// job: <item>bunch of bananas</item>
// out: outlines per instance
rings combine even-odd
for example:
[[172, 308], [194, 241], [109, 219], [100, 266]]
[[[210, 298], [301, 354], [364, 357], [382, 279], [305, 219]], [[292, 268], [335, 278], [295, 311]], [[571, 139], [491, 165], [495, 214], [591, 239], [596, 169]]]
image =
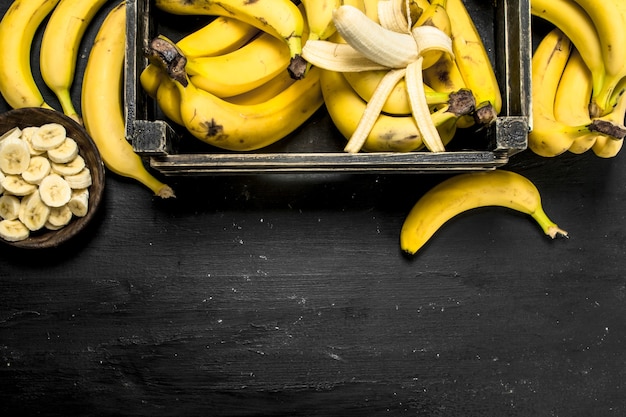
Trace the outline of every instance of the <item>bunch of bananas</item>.
[[533, 129], [529, 136], [529, 149], [542, 156], [553, 157], [568, 151], [579, 154], [591, 150], [600, 157], [613, 157], [620, 151], [626, 131], [624, 124], [626, 112], [626, 53], [626, 3], [622, 0], [531, 0], [531, 12], [537, 18], [548, 22], [554, 27], [540, 39], [532, 59], [532, 96], [533, 104], [532, 119]]
[[[82, 123], [96, 144], [106, 167], [117, 174], [138, 180], [159, 196], [165, 198], [173, 196], [173, 190], [150, 173], [125, 137], [124, 110], [121, 94], [125, 51], [126, 13], [125, 3], [121, 2], [108, 11], [92, 45], [82, 81], [80, 107], [73, 104], [70, 92], [75, 80], [78, 52], [85, 32], [96, 16], [107, 4], [107, 0], [14, 0], [0, 22], [0, 56], [4, 63], [0, 68], [0, 92], [11, 108], [40, 107], [52, 109], [52, 105], [44, 100], [43, 88], [50, 90], [58, 99], [61, 110], [78, 123]], [[39, 69], [45, 85], [38, 85], [33, 74], [30, 60], [35, 34], [47, 18], [39, 52]]]
[[352, 153], [362, 150], [405, 152], [425, 148], [434, 152], [443, 152], [458, 128], [493, 123], [501, 108], [501, 95], [493, 68], [481, 37], [462, 0], [373, 0], [331, 1], [309, 0], [304, 2], [312, 36], [303, 46], [303, 57], [311, 64], [322, 69], [322, 89], [327, 110], [338, 129], [348, 140], [345, 151]]
[[141, 72], [140, 82], [147, 94], [153, 98], [167, 117], [185, 128], [196, 138], [218, 148], [235, 151], [250, 151], [265, 147], [287, 136], [312, 116], [323, 104], [320, 83], [320, 70], [307, 65], [301, 57], [302, 44], [308, 37], [307, 22], [302, 10], [289, 0], [242, 2], [238, 0], [223, 0], [212, 2], [193, 2], [178, 0], [156, 0], [156, 6], [165, 12], [181, 15], [206, 15], [211, 17], [205, 26], [175, 41], [160, 35], [150, 42], [149, 51], [150, 64]]

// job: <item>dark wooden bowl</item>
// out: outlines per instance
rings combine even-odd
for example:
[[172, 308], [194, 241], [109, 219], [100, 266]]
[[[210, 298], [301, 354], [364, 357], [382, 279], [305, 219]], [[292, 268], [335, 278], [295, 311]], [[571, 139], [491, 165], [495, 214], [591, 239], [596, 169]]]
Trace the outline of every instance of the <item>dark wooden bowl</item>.
[[105, 183], [105, 168], [97, 147], [83, 127], [72, 119], [57, 111], [40, 108], [22, 108], [8, 111], [0, 115], [0, 135], [14, 127], [24, 128], [30, 126], [40, 126], [44, 124], [54, 122], [59, 123], [66, 128], [67, 135], [75, 140], [79, 147], [79, 154], [84, 158], [87, 167], [91, 170], [92, 184], [89, 188], [89, 211], [84, 217], [74, 217], [69, 224], [58, 230], [54, 231], [42, 229], [31, 233], [30, 237], [21, 241], [9, 242], [0, 238], [0, 242], [20, 248], [39, 249], [59, 246], [81, 232], [94, 216], [100, 204], [103, 194]]

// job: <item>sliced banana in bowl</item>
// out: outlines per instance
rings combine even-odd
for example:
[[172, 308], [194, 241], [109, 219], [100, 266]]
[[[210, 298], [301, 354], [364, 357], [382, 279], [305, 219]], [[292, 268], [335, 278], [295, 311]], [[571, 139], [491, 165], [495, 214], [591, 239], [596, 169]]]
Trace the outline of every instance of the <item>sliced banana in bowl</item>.
[[105, 179], [104, 165], [96, 146], [82, 126], [60, 112], [41, 108], [23, 108], [9, 111], [0, 115], [0, 242], [23, 248], [39, 248], [56, 247], [81, 232], [94, 216], [100, 204], [103, 195]]

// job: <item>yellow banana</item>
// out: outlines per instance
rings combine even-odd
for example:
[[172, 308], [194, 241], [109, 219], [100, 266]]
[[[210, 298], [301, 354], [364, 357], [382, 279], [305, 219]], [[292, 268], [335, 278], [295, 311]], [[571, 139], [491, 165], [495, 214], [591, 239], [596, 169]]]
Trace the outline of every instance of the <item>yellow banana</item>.
[[426, 0], [380, 0], [376, 6], [377, 10], [377, 19], [372, 19], [387, 29], [402, 33], [408, 33], [415, 23], [429, 6], [429, 2]]
[[[451, 23], [446, 8], [447, 4], [447, 0], [432, 0], [428, 8], [426, 8], [416, 22], [414, 26], [432, 26], [437, 28], [451, 37]], [[440, 51], [426, 55], [423, 65], [424, 70], [425, 69], [433, 65], [447, 54], [441, 51]]]
[[617, 99], [616, 105], [607, 115], [594, 119], [594, 122], [601, 121], [608, 125], [608, 130], [612, 134], [599, 134], [592, 148], [593, 152], [598, 156], [604, 158], [610, 158], [616, 156], [622, 148], [624, 138], [626, 135], [626, 128], [624, 125], [626, 114], [626, 94], [622, 93]]
[[178, 73], [177, 69], [184, 68], [184, 56], [177, 51], [174, 44], [167, 44], [161, 37], [151, 43], [149, 59], [165, 68], [179, 90], [181, 117], [187, 130], [197, 139], [219, 148], [238, 151], [250, 151], [265, 147], [283, 138], [295, 130], [323, 105], [323, 101], [319, 81], [319, 70], [313, 66], [306, 77], [297, 81], [280, 93], [264, 103], [249, 105], [240, 105], [234, 104], [196, 87], [184, 71]]
[[543, 208], [540, 193], [536, 186], [527, 178], [514, 172], [497, 169], [492, 171], [477, 172], [455, 175], [443, 181], [422, 195], [406, 216], [400, 232], [400, 246], [402, 250], [412, 255], [418, 252], [435, 234], [448, 221], [458, 215], [473, 209], [490, 206], [502, 207], [514, 210], [531, 216], [541, 228], [545, 234], [553, 238], [559, 235], [567, 236], [567, 232], [561, 229], [548, 217]]
[[533, 128], [528, 137], [529, 148], [539, 155], [549, 157], [559, 155], [569, 149], [577, 136], [590, 132], [586, 124], [578, 126], [572, 126], [556, 121], [554, 114], [554, 104], [558, 85], [569, 58], [572, 45], [568, 37], [559, 29], [555, 28], [544, 37], [536, 48], [532, 58], [532, 120]]
[[286, 72], [282, 72], [275, 77], [264, 84], [252, 90], [238, 95], [225, 98], [228, 102], [235, 104], [244, 105], [258, 104], [265, 102], [282, 92], [296, 81]]
[[254, 26], [286, 42], [289, 48], [291, 60], [289, 71], [295, 79], [304, 77], [306, 70], [306, 63], [301, 59], [302, 45], [302, 37], [304, 30], [304, 19], [298, 7], [290, 0], [259, 0], [255, 1], [241, 0], [216, 0], [212, 1], [198, 0], [156, 0], [154, 5], [162, 10], [173, 14], [188, 15], [208, 15], [231, 16]]
[[610, 111], [608, 101], [613, 89], [626, 74], [626, 60], [624, 57], [624, 51], [626, 51], [626, 31], [623, 29], [626, 24], [626, 7], [623, 0], [572, 0], [583, 8], [593, 22], [597, 31], [600, 42], [601, 50], [606, 74], [604, 94], [597, 98], [603, 111], [600, 116]]
[[59, 0], [15, 0], [10, 5], [0, 22], [0, 56], [2, 60], [0, 67], [0, 92], [11, 108], [36, 107], [52, 108], [44, 99], [41, 92], [34, 79], [32, 72], [30, 56], [32, 43], [36, 32], [45, 18], [52, 12]]
[[[343, 74], [335, 71], [321, 70], [320, 79], [324, 101], [328, 112], [334, 124], [342, 135], [348, 140], [352, 136], [358, 125], [367, 105], [350, 86]], [[406, 152], [416, 150], [424, 147], [421, 135], [414, 120], [411, 116], [393, 116], [385, 114], [380, 114], [368, 135], [361, 149], [372, 152]]]
[[572, 0], [532, 0], [530, 4], [532, 14], [549, 22], [563, 31], [577, 49], [591, 72], [593, 79], [593, 95], [590, 99], [590, 105], [592, 113], [603, 113], [607, 103], [601, 103], [597, 101], [607, 101], [599, 96], [609, 97], [610, 91], [602, 92], [605, 87], [606, 72], [602, 54], [601, 42], [594, 23], [584, 9]]
[[125, 3], [121, 2], [109, 12], [99, 29], [91, 47], [83, 78], [81, 103], [84, 126], [96, 144], [106, 167], [116, 174], [137, 180], [153, 191], [158, 196], [164, 198], [173, 197], [173, 191], [168, 185], [164, 184], [149, 173], [125, 136], [124, 111], [122, 94], [123, 88], [123, 70], [126, 45], [125, 41], [126, 11]]
[[325, 40], [335, 33], [336, 31], [332, 18], [333, 11], [342, 4], [342, 0], [301, 0], [306, 13], [306, 17], [309, 27], [310, 33], [309, 38], [313, 40]]
[[258, 28], [235, 18], [224, 16], [217, 16], [208, 23], [199, 29], [185, 36], [178, 41], [177, 45], [187, 58], [203, 56], [217, 56], [226, 54], [235, 51], [244, 45], [261, 31]]
[[289, 49], [284, 42], [267, 33], [263, 33], [239, 49], [227, 54], [216, 56], [187, 58], [185, 69], [191, 80], [196, 86], [220, 97], [228, 97], [246, 92], [258, 87], [279, 74], [286, 71], [290, 61]]
[[363, 0], [363, 6], [362, 10], [369, 18], [378, 23], [380, 23], [378, 15], [378, 6], [380, 1], [385, 1], [383, 0]]
[[446, 8], [451, 24], [452, 45], [455, 59], [466, 86], [474, 93], [476, 99], [477, 107], [482, 107], [483, 103], [487, 102], [491, 104], [493, 111], [490, 117], [483, 116], [482, 121], [489, 124], [500, 113], [502, 105], [501, 94], [494, 70], [482, 39], [471, 17], [462, 0], [447, 0]]
[[[591, 119], [589, 113], [589, 105], [591, 98], [593, 87], [592, 74], [588, 67], [585, 63], [578, 49], [573, 48], [558, 84], [554, 102], [554, 116], [556, 121], [572, 126], [583, 125], [587, 125], [591, 123]], [[595, 142], [598, 135], [595, 131], [591, 133], [583, 133], [574, 139], [569, 149], [570, 152], [580, 154], [585, 152], [590, 149]]]
[[151, 98], [155, 101], [166, 117], [180, 125], [184, 125], [180, 114], [180, 95], [177, 88], [168, 76], [164, 69], [154, 64], [149, 63], [140, 74], [140, 83], [142, 87]]
[[64, 113], [78, 122], [82, 123], [81, 117], [79, 116], [71, 98], [70, 89], [73, 84], [78, 55], [78, 51], [84, 34], [96, 14], [108, 0], [61, 0], [51, 14], [42, 36], [40, 51], [40, 73], [45, 84], [51, 89], [58, 99]]

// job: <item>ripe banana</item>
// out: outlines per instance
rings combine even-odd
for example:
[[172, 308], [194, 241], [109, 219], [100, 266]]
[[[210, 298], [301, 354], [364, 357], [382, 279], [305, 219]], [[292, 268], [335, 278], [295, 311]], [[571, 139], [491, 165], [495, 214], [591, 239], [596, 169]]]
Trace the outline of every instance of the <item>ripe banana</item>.
[[[588, 67], [585, 63], [578, 49], [573, 48], [557, 87], [554, 103], [554, 116], [557, 121], [572, 126], [583, 125], [587, 125], [591, 123], [591, 119], [589, 113], [589, 106], [592, 94], [593, 86], [592, 74]], [[569, 149], [571, 153], [581, 154], [590, 149], [595, 142], [598, 135], [595, 131], [591, 133], [584, 133], [574, 139]]]
[[290, 60], [289, 49], [284, 42], [267, 33], [263, 33], [239, 49], [227, 54], [216, 56], [187, 58], [185, 69], [194, 85], [220, 97], [228, 97], [244, 93], [262, 85], [282, 72], [286, 72]]
[[285, 72], [282, 72], [275, 77], [264, 84], [252, 90], [238, 95], [225, 98], [228, 102], [235, 104], [243, 105], [260, 104], [274, 97], [282, 92], [296, 81]]
[[593, 79], [593, 90], [589, 105], [592, 116], [604, 113], [606, 104], [598, 101], [607, 101], [599, 96], [608, 97], [612, 88], [603, 93], [605, 86], [606, 71], [602, 54], [601, 42], [594, 23], [584, 9], [572, 0], [532, 0], [530, 4], [532, 14], [549, 22], [560, 29], [570, 40], [577, 49], [591, 72]]
[[[494, 120], [501, 110], [502, 104], [501, 94], [495, 72], [482, 39], [471, 17], [462, 0], [447, 0], [446, 10], [450, 20], [451, 28], [452, 46], [456, 63], [465, 82], [465, 86], [471, 90], [475, 95], [477, 106], [483, 108], [483, 112], [480, 118], [482, 123], [488, 124]], [[482, 105], [486, 102], [490, 104], [493, 111], [489, 115]]]
[[283, 138], [296, 129], [323, 105], [323, 100], [319, 83], [319, 69], [313, 67], [307, 76], [295, 82], [280, 93], [264, 103], [249, 105], [240, 105], [234, 104], [196, 87], [183, 70], [185, 58], [176, 48], [174, 44], [161, 37], [157, 37], [151, 42], [149, 57], [152, 62], [165, 68], [177, 87], [180, 95], [180, 111], [183, 124], [193, 136], [209, 144], [224, 149], [242, 151], [255, 150], [269, 145]]
[[[343, 74], [335, 71], [322, 70], [320, 78], [325, 105], [334, 124], [342, 135], [348, 140], [356, 129], [365, 110], [367, 103], [359, 97], [346, 80]], [[421, 135], [412, 116], [393, 116], [383, 113], [378, 116], [363, 145], [363, 150], [373, 152], [407, 152], [419, 149], [423, 147]]]
[[626, 117], [626, 94], [621, 94], [618, 98], [615, 107], [606, 115], [596, 119], [597, 120], [601, 120], [615, 127], [618, 132], [610, 135], [604, 134], [599, 134], [597, 137], [595, 142], [592, 147], [594, 154], [599, 157], [606, 158], [610, 158], [616, 156], [622, 148], [623, 142], [626, 135], [626, 128], [624, 125], [624, 121]]
[[[447, 0], [432, 0], [427, 8], [423, 12], [415, 24], [415, 26], [432, 26], [437, 28], [447, 35], [451, 37], [451, 22], [446, 9], [447, 4]], [[439, 50], [438, 52], [426, 55], [423, 67], [428, 68], [433, 65], [447, 54]]]
[[235, 51], [244, 45], [261, 31], [258, 28], [240, 20], [232, 17], [224, 16], [217, 16], [202, 27], [186, 35], [177, 42], [177, 45], [187, 58], [203, 56], [220, 56]]
[[377, 12], [377, 19], [370, 16], [367, 12], [367, 4], [365, 10], [367, 16], [387, 29], [401, 33], [408, 33], [415, 23], [429, 6], [428, 0], [380, 0], [376, 6]]
[[180, 114], [180, 94], [174, 82], [160, 66], [149, 63], [140, 74], [140, 83], [149, 96], [154, 99], [164, 115], [172, 121], [182, 126], [184, 123]]
[[420, 198], [407, 215], [401, 229], [400, 236], [400, 246], [402, 250], [412, 255], [418, 252], [445, 223], [461, 213], [477, 208], [489, 206], [498, 206], [512, 209], [531, 216], [538, 224], [546, 235], [554, 238], [558, 235], [567, 236], [567, 232], [561, 229], [548, 217], [543, 208], [539, 191], [533, 183], [522, 175], [513, 172], [498, 169], [493, 171], [476, 172], [456, 175], [443, 181], [428, 191]]
[[78, 122], [82, 123], [81, 117], [77, 113], [70, 95], [70, 89], [73, 83], [79, 47], [85, 31], [95, 15], [107, 1], [105, 0], [61, 0], [53, 11], [43, 33], [40, 50], [40, 71], [44, 82], [57, 97], [64, 113]]
[[336, 30], [332, 18], [333, 11], [342, 4], [342, 0], [302, 0], [310, 32], [309, 39], [316, 40], [320, 39], [323, 40], [327, 39], [336, 32]]
[[306, 71], [306, 63], [301, 59], [302, 45], [302, 37], [304, 30], [304, 19], [298, 7], [290, 0], [259, 0], [255, 1], [239, 0], [217, 0], [213, 1], [197, 0], [156, 0], [155, 5], [162, 10], [173, 14], [186, 15], [207, 15], [228, 16], [236, 18], [271, 34], [287, 43], [290, 53], [291, 62], [289, 66], [289, 71], [295, 79], [304, 78]]
[[84, 74], [81, 100], [83, 120], [86, 129], [96, 144], [106, 167], [116, 174], [135, 179], [149, 188], [159, 197], [166, 198], [174, 196], [172, 189], [157, 179], [148, 172], [139, 156], [134, 151], [131, 144], [125, 137], [124, 112], [122, 98], [123, 69], [126, 45], [125, 40], [126, 14], [125, 2], [121, 2], [107, 14], [95, 37], [88, 59]]
[[31, 46], [36, 32], [45, 18], [52, 12], [59, 0], [15, 0], [11, 4], [0, 22], [0, 55], [2, 59], [2, 65], [0, 65], [0, 92], [11, 108], [36, 107], [52, 108], [44, 99], [33, 77], [30, 58]]

